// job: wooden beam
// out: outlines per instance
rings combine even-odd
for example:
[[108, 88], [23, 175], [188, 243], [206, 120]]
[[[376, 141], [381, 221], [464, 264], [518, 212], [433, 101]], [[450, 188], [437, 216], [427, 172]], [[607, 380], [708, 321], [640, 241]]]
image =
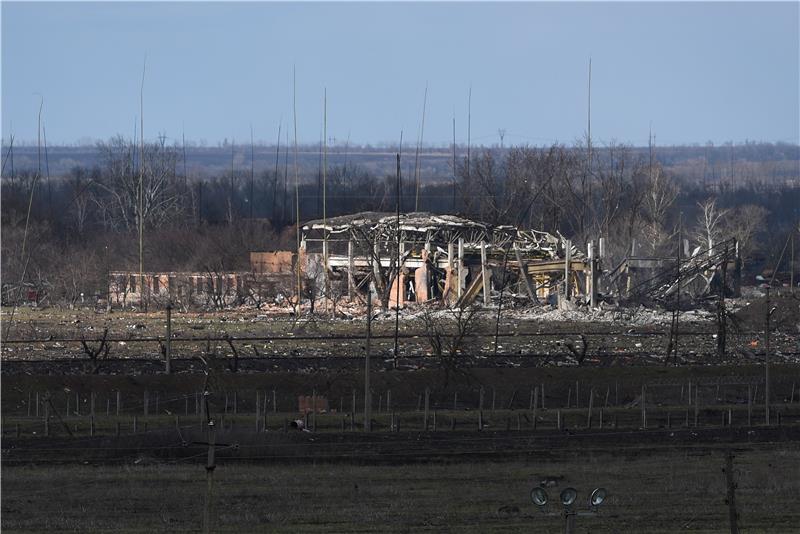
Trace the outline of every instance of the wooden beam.
[[459, 238], [458, 243], [458, 252], [457, 275], [458, 273], [457, 282], [457, 298], [460, 300], [462, 296], [462, 290], [464, 283], [464, 265], [463, 261], [464, 257], [464, 242], [463, 238]]
[[523, 280], [525, 284], [526, 289], [530, 298], [533, 303], [538, 303], [538, 297], [537, 299], [535, 288], [527, 272], [527, 265], [523, 261], [519, 250], [515, 245], [514, 250], [516, 258], [519, 268], [520, 276]]
[[352, 302], [354, 299], [354, 269], [353, 246], [353, 241], [349, 239], [347, 248], [348, 254], [348, 299]]
[[490, 276], [487, 270], [486, 249], [486, 243], [481, 241], [481, 276], [483, 283], [483, 296], [484, 306], [489, 306], [491, 297], [490, 292]]
[[480, 273], [471, 283], [467, 289], [457, 303], [457, 307], [462, 307], [467, 306], [472, 303], [477, 296], [483, 284], [483, 277]]

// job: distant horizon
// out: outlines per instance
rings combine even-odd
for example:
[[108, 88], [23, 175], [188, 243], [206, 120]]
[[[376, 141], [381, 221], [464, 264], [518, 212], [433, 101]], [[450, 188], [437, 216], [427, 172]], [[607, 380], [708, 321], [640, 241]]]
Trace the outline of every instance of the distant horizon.
[[[731, 146], [736, 147], [752, 145], [766, 145], [800, 147], [798, 142], [746, 139], [739, 141], [728, 140], [720, 143], [711, 142], [661, 143], [655, 135], [653, 146], [664, 148], [689, 148], [708, 147], [719, 148]], [[568, 147], [581, 147], [581, 140], [565, 141], [555, 140], [551, 143], [511, 143], [507, 142], [501, 147], [499, 141], [491, 143], [471, 143], [470, 148], [501, 149], [506, 150], [514, 148], [529, 147], [533, 148], [550, 146], [556, 144]], [[327, 148], [369, 148], [374, 150], [385, 149], [395, 149], [399, 146], [397, 141], [359, 143], [352, 140], [348, 143], [338, 140], [334, 143], [329, 143]], [[250, 140], [232, 143], [224, 139], [212, 144], [186, 138], [186, 147], [196, 149], [226, 149], [233, 145], [237, 147], [250, 148]], [[104, 143], [117, 136], [112, 136], [107, 138], [85, 139], [72, 142], [54, 144], [48, 140], [46, 146], [47, 150], [62, 148], [95, 148], [98, 143]], [[452, 150], [453, 144], [424, 142], [420, 146], [420, 150]], [[20, 140], [14, 137], [14, 148], [36, 149], [38, 145], [37, 140]], [[255, 139], [253, 145], [258, 148], [274, 148], [278, 145], [275, 140]], [[647, 149], [649, 145], [632, 144], [614, 139], [613, 143], [635, 149]], [[298, 148], [312, 148], [317, 152], [320, 146], [319, 142], [298, 142]], [[593, 148], [606, 149], [611, 144], [592, 138]], [[417, 143], [407, 143], [404, 138], [403, 143], [404, 154], [409, 149], [416, 149]], [[181, 142], [173, 140], [168, 146], [179, 148], [183, 146]], [[5, 151], [9, 148], [9, 139], [4, 138], [1, 145]], [[466, 143], [456, 143], [456, 148], [466, 150], [468, 146]], [[156, 142], [159, 138], [149, 139], [145, 137], [146, 144]], [[127, 141], [131, 141], [132, 137], [123, 137]], [[295, 145], [290, 139], [290, 147]], [[283, 140], [279, 146], [285, 147]], [[139, 142], [139, 137], [134, 141]]]
[[574, 144], [589, 131], [589, 65], [591, 60], [591, 138], [598, 145], [613, 141], [645, 147], [652, 132], [661, 146], [718, 145], [752, 139], [800, 145], [800, 2], [414, 2], [297, 2], [2, 2], [0, 6], [2, 22], [2, 140], [36, 141], [39, 104], [49, 146], [66, 146], [85, 140], [106, 140], [122, 131], [129, 139], [139, 127], [140, 88], [143, 92], [144, 137], [151, 142], [164, 133], [171, 143], [185, 136], [210, 146], [227, 139], [249, 144], [251, 127], [257, 140], [274, 144], [280, 123], [282, 143], [295, 137], [293, 103], [296, 99], [296, 134], [300, 145], [318, 145], [323, 129], [323, 100], [327, 93], [327, 136], [355, 144], [392, 145], [403, 135], [404, 146], [451, 146], [454, 134], [458, 145], [495, 146], [504, 132], [504, 145]]

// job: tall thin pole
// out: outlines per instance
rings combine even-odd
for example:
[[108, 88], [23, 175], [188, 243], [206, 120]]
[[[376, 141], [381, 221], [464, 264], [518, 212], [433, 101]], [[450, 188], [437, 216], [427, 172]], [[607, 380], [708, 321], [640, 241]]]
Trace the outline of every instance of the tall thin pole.
[[471, 170], [471, 160], [470, 156], [471, 146], [471, 97], [472, 89], [471, 85], [469, 89], [468, 104], [468, 121], [467, 144], [467, 179], [471, 178], [470, 168]]
[[326, 189], [327, 183], [327, 90], [325, 87], [324, 92], [324, 110], [323, 133], [323, 164], [322, 168], [323, 194], [323, 252], [324, 280], [325, 295], [324, 296], [325, 308], [326, 314], [328, 310], [329, 288], [328, 260], [327, 223], [327, 193]]
[[419, 210], [419, 192], [420, 188], [419, 157], [424, 134], [425, 116], [427, 97], [428, 86], [426, 82], [423, 104], [421, 127], [418, 142], [415, 161], [415, 212]]
[[249, 193], [250, 201], [249, 218], [252, 219], [253, 218], [254, 208], [254, 141], [253, 128], [251, 123], [250, 127], [251, 147], [251, 157], [250, 180], [250, 189]]
[[277, 139], [274, 177], [271, 215], [274, 225], [275, 219], [276, 205], [276, 201], [278, 186], [279, 167], [280, 145], [281, 128], [282, 124], [282, 117], [279, 121], [279, 127]]
[[143, 273], [143, 226], [144, 222], [143, 215], [143, 196], [144, 164], [144, 146], [143, 123], [143, 91], [146, 68], [146, 54], [143, 65], [142, 77], [140, 89], [140, 151], [139, 174], [138, 202], [139, 228], [139, 280], [140, 284], [141, 300], [145, 299], [145, 287]]
[[402, 142], [402, 133], [401, 131], [400, 151], [398, 151], [396, 159], [396, 219], [397, 273], [396, 277], [397, 281], [396, 304], [394, 346], [394, 368], [398, 367], [399, 346], [398, 342], [399, 334], [399, 316], [401, 288], [400, 285], [401, 259], [401, 243], [400, 220], [401, 173], [401, 166], [400, 162], [401, 158]]
[[172, 334], [171, 315], [172, 307], [172, 303], [171, 298], [166, 307], [166, 329], [165, 352], [165, 370], [166, 374], [171, 374], [171, 352]]
[[795, 291], [794, 281], [795, 259], [795, 249], [794, 245], [795, 237], [794, 235], [796, 231], [798, 226], [797, 221], [791, 230], [790, 235], [791, 244], [790, 249], [790, 283], [791, 293], [794, 297]]
[[590, 56], [589, 60], [588, 83], [588, 100], [587, 123], [587, 134], [588, 156], [588, 170], [591, 174], [592, 162], [592, 153], [591, 130], [591, 81], [592, 61]]
[[293, 111], [294, 133], [294, 163], [295, 185], [295, 203], [296, 225], [297, 261], [296, 271], [297, 299], [298, 312], [300, 311], [301, 301], [301, 273], [300, 250], [300, 214], [299, 191], [298, 160], [297, 127], [296, 100], [296, 71], [293, 65]]
[[456, 209], [456, 186], [457, 180], [456, 175], [457, 175], [456, 152], [456, 120], [454, 115], [452, 120], [453, 130], [453, 190], [452, 209], [454, 213]]
[[281, 225], [285, 224], [290, 221], [288, 213], [293, 210], [289, 210], [288, 183], [288, 166], [289, 144], [289, 138], [288, 125], [285, 134], [284, 166], [282, 205], [282, 216]]
[[206, 480], [207, 484], [204, 510], [203, 531], [206, 534], [211, 532], [211, 520], [213, 493], [213, 473], [215, 469], [215, 449], [216, 445], [215, 432], [215, 426], [213, 420], [209, 420], [207, 424], [208, 430], [208, 448], [206, 470]]
[[186, 132], [182, 131], [182, 144], [183, 168], [184, 188], [187, 184], [187, 167], [186, 150], [185, 133]]
[[51, 178], [49, 172], [49, 161], [47, 143], [46, 126], [43, 122], [42, 127], [42, 132], [44, 148], [45, 166], [46, 177], [47, 181], [48, 203], [48, 214], [51, 219], [53, 215], [52, 210], [52, 187]]
[[679, 324], [680, 318], [681, 294], [681, 274], [682, 252], [683, 244], [682, 213], [681, 211], [679, 219], [678, 248], [677, 254], [678, 264], [678, 277], [676, 299], [677, 304], [676, 307], [675, 334], [675, 364], [678, 365], [679, 345]]
[[771, 304], [770, 295], [770, 289], [769, 286], [766, 290], [766, 311], [767, 309], [765, 324], [765, 421], [766, 425], [770, 424], [770, 371], [769, 367], [770, 347], [770, 319], [772, 311], [770, 308]]
[[370, 363], [372, 308], [372, 292], [368, 290], [367, 307], [367, 332], [365, 348], [365, 371], [364, 394], [365, 400], [364, 431], [367, 432], [371, 431], [371, 405], [370, 382]]

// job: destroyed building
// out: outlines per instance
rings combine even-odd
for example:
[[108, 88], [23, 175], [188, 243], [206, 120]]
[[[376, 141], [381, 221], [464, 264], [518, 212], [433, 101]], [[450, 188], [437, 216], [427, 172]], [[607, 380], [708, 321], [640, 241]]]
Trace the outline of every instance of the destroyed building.
[[296, 305], [298, 291], [304, 308], [326, 310], [344, 300], [365, 302], [368, 294], [376, 305], [386, 308], [404, 307], [412, 303], [441, 303], [451, 306], [466, 306], [477, 300], [486, 306], [499, 291], [531, 304], [563, 302], [577, 299], [594, 306], [602, 296], [666, 299], [672, 294], [697, 285], [699, 293], [711, 291], [712, 282], [720, 273], [739, 274], [735, 242], [726, 242], [710, 251], [686, 251], [683, 258], [642, 258], [631, 253], [616, 265], [605, 265], [604, 240], [587, 243], [585, 253], [561, 235], [509, 226], [496, 226], [451, 215], [439, 215], [421, 212], [403, 214], [363, 212], [307, 222], [300, 231], [299, 255], [291, 251], [251, 252], [248, 272], [165, 272], [161, 273], [111, 272], [109, 279], [109, 304], [115, 306], [176, 303], [185, 306], [225, 307], [246, 304]]

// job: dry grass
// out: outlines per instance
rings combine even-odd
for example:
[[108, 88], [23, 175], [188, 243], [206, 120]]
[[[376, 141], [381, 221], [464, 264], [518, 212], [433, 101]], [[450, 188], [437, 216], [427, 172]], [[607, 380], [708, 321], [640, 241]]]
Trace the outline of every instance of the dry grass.
[[[309, 465], [279, 466], [221, 464], [215, 472], [215, 532], [338, 532], [379, 531], [484, 532], [515, 531], [560, 532], [562, 525], [556, 506], [543, 513], [534, 509], [527, 495], [542, 476], [565, 476], [558, 487], [548, 491], [554, 499], [559, 489], [571, 484], [579, 490], [579, 500], [584, 503], [590, 489], [602, 485], [612, 494], [597, 517], [578, 517], [578, 532], [728, 532], [722, 452], [698, 454], [675, 452], [653, 457], [585, 453], [545, 462], [533, 458], [523, 462], [399, 466]], [[147, 532], [152, 531], [197, 531], [201, 526], [205, 486], [205, 470], [199, 465], [165, 463], [151, 465], [31, 467], [3, 468], [2, 528], [4, 532], [58, 530]], [[800, 451], [783, 447], [738, 453], [735, 462], [741, 527], [744, 532], [800, 532], [800, 508], [795, 497], [800, 489]]]

